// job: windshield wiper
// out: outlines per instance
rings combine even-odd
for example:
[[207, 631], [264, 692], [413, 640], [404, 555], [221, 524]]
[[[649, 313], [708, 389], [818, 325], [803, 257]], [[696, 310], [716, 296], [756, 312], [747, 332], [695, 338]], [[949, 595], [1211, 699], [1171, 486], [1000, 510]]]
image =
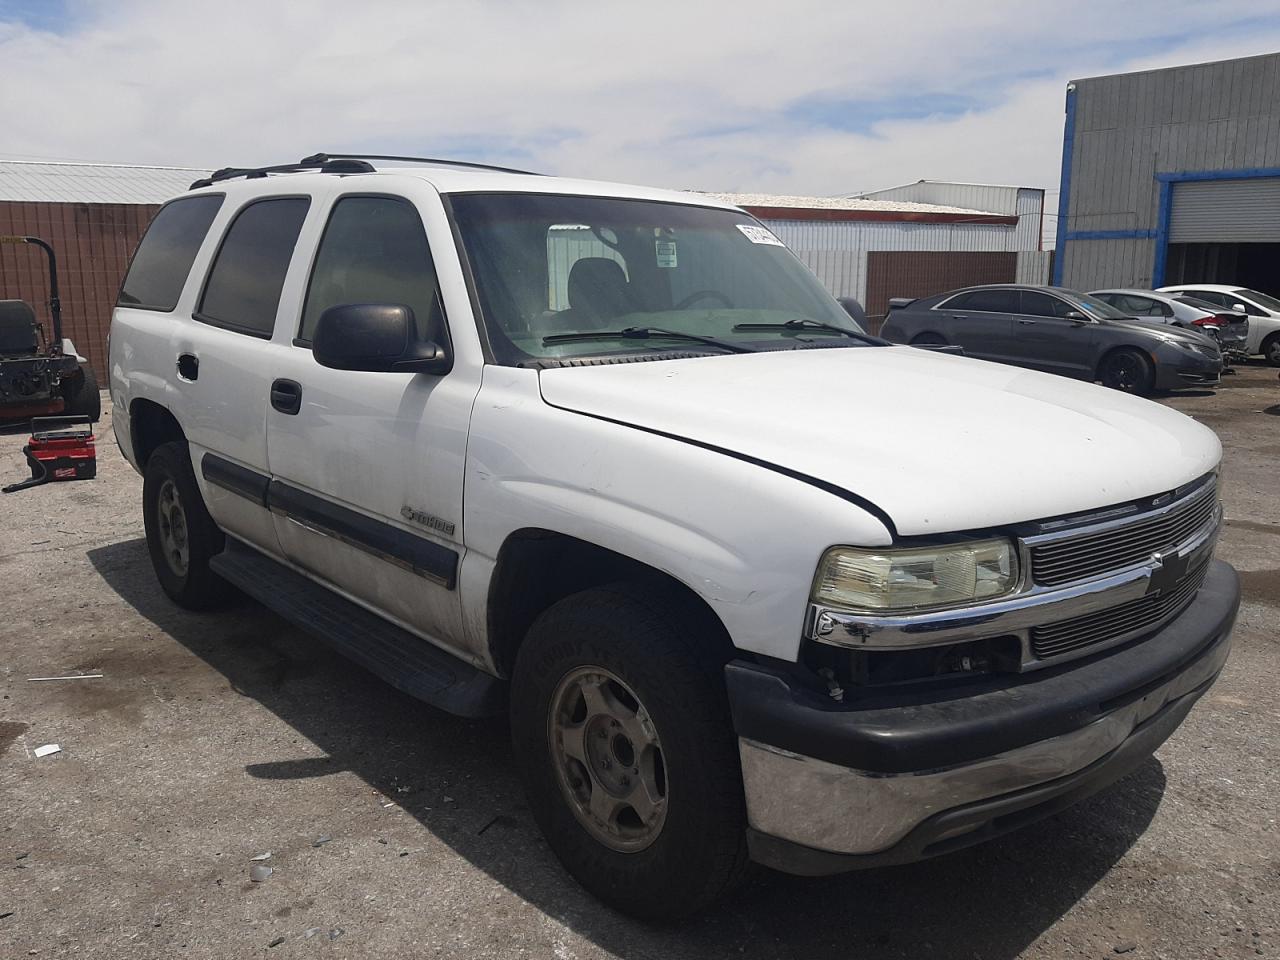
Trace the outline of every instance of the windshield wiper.
[[873, 345], [882, 345], [888, 342], [874, 336], [835, 325], [807, 318], [794, 318], [781, 323], [748, 323], [735, 325], [732, 329], [736, 331], [769, 330], [785, 329], [790, 330], [824, 330], [834, 332]]
[[614, 331], [588, 331], [550, 335], [542, 338], [542, 346], [587, 340], [606, 339], [648, 339], [652, 337], [668, 338], [702, 343], [735, 353], [744, 353], [757, 352], [753, 348], [710, 337], [654, 327], [633, 326]]

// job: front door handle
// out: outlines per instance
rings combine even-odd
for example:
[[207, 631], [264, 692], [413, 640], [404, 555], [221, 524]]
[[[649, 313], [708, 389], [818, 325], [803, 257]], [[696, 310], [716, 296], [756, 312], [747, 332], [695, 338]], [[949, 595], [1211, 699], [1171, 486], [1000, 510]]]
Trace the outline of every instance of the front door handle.
[[1034, 325], [1038, 323], [1038, 321], [1033, 319], [1024, 318], [1020, 318], [1016, 321], [1022, 325]]
[[302, 386], [296, 381], [282, 378], [272, 381], [270, 395], [271, 405], [280, 412], [289, 415], [297, 415], [300, 411], [301, 406]]
[[192, 354], [185, 353], [179, 355], [177, 359], [177, 371], [179, 376], [183, 379], [189, 381], [196, 381], [198, 377], [199, 364], [198, 357]]

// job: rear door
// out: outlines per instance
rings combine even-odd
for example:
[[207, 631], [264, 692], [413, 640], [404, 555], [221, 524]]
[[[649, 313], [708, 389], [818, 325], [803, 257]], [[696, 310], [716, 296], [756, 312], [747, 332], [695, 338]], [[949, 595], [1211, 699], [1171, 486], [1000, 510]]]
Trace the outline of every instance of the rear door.
[[961, 345], [969, 356], [999, 361], [1009, 360], [1012, 316], [1018, 307], [1017, 291], [1008, 289], [985, 289], [962, 293], [932, 308], [941, 315], [938, 325], [950, 343]]
[[[316, 363], [310, 345], [318, 318], [328, 307], [361, 303], [402, 304], [412, 309], [421, 340], [450, 343], [432, 249], [453, 249], [439, 196], [424, 183], [401, 188], [411, 196], [336, 191], [331, 204], [305, 244], [314, 251], [305, 270], [290, 279], [287, 296], [294, 304], [287, 330], [278, 335], [271, 377], [278, 394], [286, 385], [295, 403], [272, 402], [267, 415], [276, 532], [287, 559], [307, 573], [415, 633], [471, 659], [465, 648], [456, 584], [462, 551], [462, 487], [470, 411], [479, 387], [481, 366], [457, 359], [448, 375], [334, 370]], [[438, 218], [435, 244], [429, 244], [422, 211], [425, 206]]]
[[1014, 363], [1068, 376], [1092, 376], [1091, 348], [1095, 330], [1093, 321], [1069, 318], [1068, 314], [1081, 312], [1074, 305], [1052, 294], [1034, 290], [1021, 290], [1019, 294], [1020, 308], [1013, 325], [1013, 342], [1011, 351]]
[[257, 197], [223, 213], [227, 225], [195, 301], [190, 320], [174, 325], [168, 370], [176, 370], [171, 408], [188, 438], [195, 472], [211, 515], [221, 528], [271, 553], [279, 553], [273, 521], [265, 499], [268, 472], [266, 414], [270, 378], [270, 342], [276, 322], [285, 276], [311, 202], [307, 196]]

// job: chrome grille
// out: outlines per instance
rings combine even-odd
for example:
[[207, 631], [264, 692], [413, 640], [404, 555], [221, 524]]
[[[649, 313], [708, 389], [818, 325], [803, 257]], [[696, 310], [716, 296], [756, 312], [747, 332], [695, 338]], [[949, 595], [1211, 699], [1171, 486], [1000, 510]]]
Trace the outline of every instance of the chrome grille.
[[1050, 658], [1088, 646], [1116, 639], [1129, 634], [1136, 634], [1149, 627], [1153, 628], [1186, 607], [1204, 580], [1208, 569], [1207, 562], [1183, 579], [1173, 590], [1145, 596], [1106, 610], [1032, 628], [1030, 632], [1033, 653], [1040, 659]]
[[1037, 585], [1054, 586], [1113, 572], [1147, 560], [1153, 553], [1170, 550], [1210, 522], [1215, 513], [1217, 503], [1216, 484], [1211, 482], [1168, 511], [1145, 519], [1140, 515], [1131, 522], [1097, 532], [1064, 537], [1031, 546], [1030, 551], [1032, 578]]

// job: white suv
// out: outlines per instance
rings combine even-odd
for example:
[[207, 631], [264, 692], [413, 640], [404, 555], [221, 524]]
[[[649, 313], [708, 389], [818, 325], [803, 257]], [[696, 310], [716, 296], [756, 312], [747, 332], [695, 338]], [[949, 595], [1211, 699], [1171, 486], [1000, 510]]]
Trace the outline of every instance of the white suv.
[[280, 168], [221, 171], [161, 208], [133, 260], [114, 314], [109, 356], [115, 435], [143, 477], [144, 524], [159, 584], [179, 604], [208, 609], [233, 585], [322, 637], [400, 689], [466, 717], [507, 711], [533, 814], [568, 870], [599, 897], [638, 916], [686, 915], [726, 892], [751, 860], [808, 875], [908, 861], [965, 846], [1052, 813], [1127, 773], [1168, 737], [1224, 666], [1240, 593], [1233, 569], [1211, 558], [1222, 517], [1216, 479], [1221, 447], [1212, 431], [1167, 408], [1087, 383], [883, 342], [864, 333], [772, 233], [741, 210], [703, 196], [426, 161], [320, 156]]

